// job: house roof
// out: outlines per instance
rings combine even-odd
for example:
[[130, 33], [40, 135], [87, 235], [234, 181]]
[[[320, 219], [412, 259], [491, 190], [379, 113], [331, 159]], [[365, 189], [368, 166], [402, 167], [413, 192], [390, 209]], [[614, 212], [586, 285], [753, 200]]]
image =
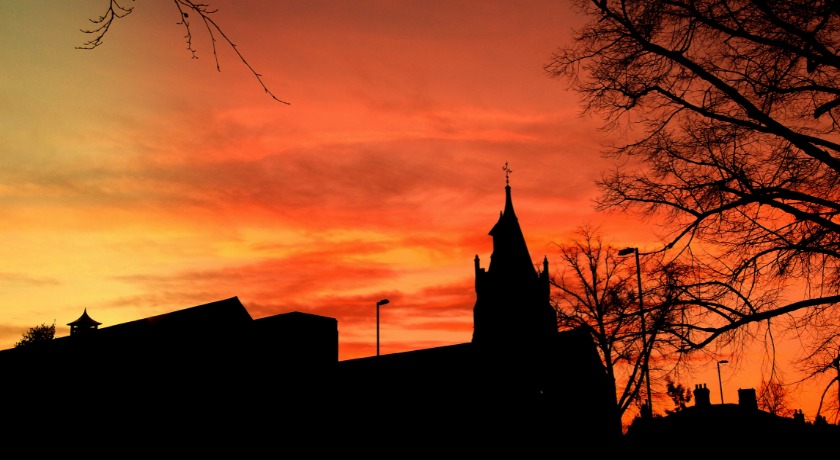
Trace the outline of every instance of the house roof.
[[[226, 299], [105, 327], [99, 327], [93, 334], [82, 334], [86, 337], [72, 335], [53, 338], [50, 348], [61, 349], [78, 341], [87, 342], [94, 339], [97, 343], [107, 342], [110, 346], [120, 344], [157, 342], [169, 339], [185, 339], [201, 335], [208, 335], [243, 329], [254, 320], [236, 296]], [[90, 318], [85, 311], [81, 317], [68, 325], [103, 324]]]
[[778, 454], [780, 450], [803, 453], [823, 451], [840, 437], [840, 426], [834, 425], [819, 426], [792, 418], [776, 415], [759, 409], [738, 404], [714, 404], [705, 406], [692, 406], [666, 416], [647, 419], [637, 419], [628, 431], [625, 441], [631, 449], [648, 449], [654, 445], [663, 451], [670, 449], [691, 448], [692, 453], [713, 456], [723, 454], [730, 455], [734, 453], [769, 454]]
[[180, 334], [188, 334], [194, 332], [217, 332], [234, 328], [250, 323], [253, 319], [237, 297], [229, 298], [167, 313], [161, 314], [102, 328], [97, 331], [97, 336], [102, 337], [117, 336], [128, 338], [154, 331], [156, 335], [173, 333]]

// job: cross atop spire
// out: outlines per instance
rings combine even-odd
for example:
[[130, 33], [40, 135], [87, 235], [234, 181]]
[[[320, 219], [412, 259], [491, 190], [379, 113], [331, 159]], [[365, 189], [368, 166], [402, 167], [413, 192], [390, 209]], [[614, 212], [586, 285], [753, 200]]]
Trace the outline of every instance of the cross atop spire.
[[506, 161], [502, 169], [505, 171], [506, 181], [506, 185], [509, 185], [509, 179], [510, 173], [514, 172], [510, 169], [508, 162]]

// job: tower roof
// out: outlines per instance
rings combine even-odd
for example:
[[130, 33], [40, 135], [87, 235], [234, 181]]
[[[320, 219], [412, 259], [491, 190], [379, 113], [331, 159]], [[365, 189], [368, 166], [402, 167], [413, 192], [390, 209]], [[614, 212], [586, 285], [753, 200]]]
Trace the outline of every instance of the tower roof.
[[492, 271], [497, 270], [526, 272], [530, 274], [536, 274], [526, 242], [513, 207], [511, 195], [511, 188], [509, 184], [505, 187], [506, 196], [504, 210], [500, 214], [499, 219], [488, 234], [493, 237], [493, 252], [488, 270]]
[[557, 333], [557, 316], [549, 300], [550, 290], [547, 258], [543, 258], [543, 271], [539, 273], [533, 262], [513, 207], [509, 177], [510, 170], [506, 162], [504, 169], [506, 173], [505, 206], [496, 223], [489, 232], [493, 240], [493, 251], [488, 269], [481, 269], [477, 255], [475, 260], [476, 282], [476, 303], [474, 309], [474, 322], [473, 343], [479, 343], [493, 347], [529, 346]]
[[84, 312], [79, 318], [74, 321], [66, 324], [69, 326], [86, 327], [98, 326], [102, 323], [92, 319], [87, 313], [85, 308]]

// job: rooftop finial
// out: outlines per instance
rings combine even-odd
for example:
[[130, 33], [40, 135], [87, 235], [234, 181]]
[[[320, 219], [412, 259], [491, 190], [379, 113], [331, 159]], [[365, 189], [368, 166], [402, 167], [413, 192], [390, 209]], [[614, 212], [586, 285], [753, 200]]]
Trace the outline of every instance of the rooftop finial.
[[505, 171], [506, 181], [506, 185], [509, 185], [509, 179], [510, 173], [514, 172], [509, 168], [509, 165], [507, 161], [506, 161], [502, 169]]

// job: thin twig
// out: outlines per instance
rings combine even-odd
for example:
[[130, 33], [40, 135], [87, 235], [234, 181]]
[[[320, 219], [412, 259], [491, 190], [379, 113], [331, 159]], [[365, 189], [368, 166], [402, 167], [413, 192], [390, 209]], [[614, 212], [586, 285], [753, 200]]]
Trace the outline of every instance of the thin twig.
[[[210, 16], [218, 11], [218, 9], [211, 9], [209, 4], [197, 3], [191, 0], [172, 0], [178, 12], [180, 18], [177, 24], [183, 25], [185, 29], [185, 37], [187, 48], [193, 59], [198, 59], [197, 51], [192, 44], [192, 31], [190, 27], [189, 12], [192, 11], [200, 17], [211, 40], [211, 45], [217, 71], [221, 71], [216, 40], [216, 34], [220, 35], [234, 51], [242, 62], [256, 78], [266, 94], [276, 101], [290, 106], [289, 102], [279, 99], [267, 86], [262, 79], [263, 75], [257, 72], [222, 29]], [[94, 37], [75, 48], [79, 49], [93, 49], [102, 44], [103, 39], [108, 32], [115, 19], [121, 19], [133, 12], [134, 7], [124, 7], [116, 0], [109, 0], [109, 4], [105, 13], [98, 18], [89, 20], [97, 27], [90, 29], [81, 29], [82, 33], [90, 34]]]

